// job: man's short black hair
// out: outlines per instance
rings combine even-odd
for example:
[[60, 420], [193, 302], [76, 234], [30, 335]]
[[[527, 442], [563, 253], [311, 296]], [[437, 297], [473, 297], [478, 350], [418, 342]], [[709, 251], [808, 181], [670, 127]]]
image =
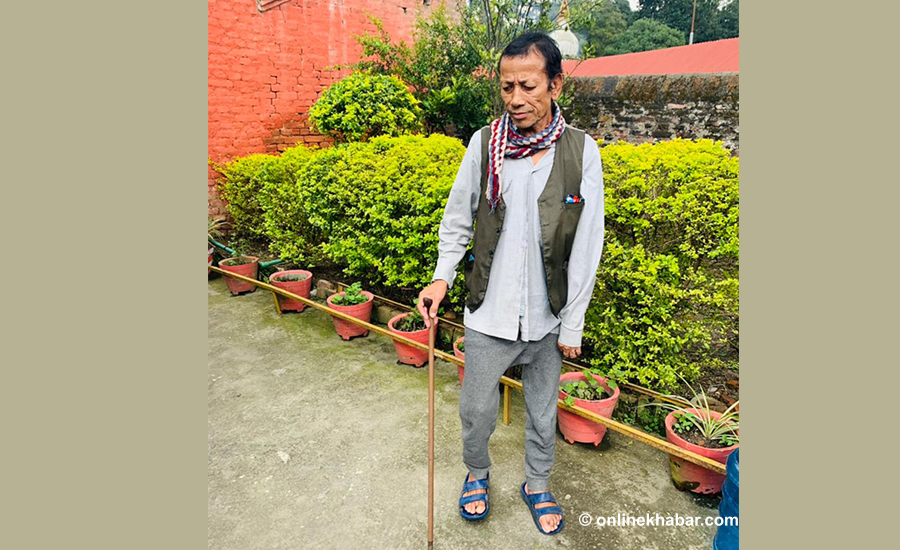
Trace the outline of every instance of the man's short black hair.
[[498, 75], [500, 71], [500, 62], [505, 57], [514, 57], [527, 56], [532, 48], [536, 49], [542, 56], [545, 62], [545, 71], [548, 77], [548, 83], [553, 80], [556, 76], [562, 73], [562, 56], [558, 46], [554, 40], [546, 33], [532, 31], [524, 33], [516, 38], [506, 46], [501, 55], [500, 61], [498, 61], [497, 71]]

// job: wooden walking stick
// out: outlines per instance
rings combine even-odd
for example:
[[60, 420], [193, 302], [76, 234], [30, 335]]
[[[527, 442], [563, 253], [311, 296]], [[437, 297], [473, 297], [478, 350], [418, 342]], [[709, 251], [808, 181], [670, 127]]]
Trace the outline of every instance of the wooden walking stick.
[[429, 479], [428, 494], [428, 549], [432, 550], [434, 538], [433, 526], [434, 520], [433, 516], [434, 502], [434, 383], [434, 352], [437, 323], [437, 317], [431, 319], [431, 309], [433, 302], [431, 298], [425, 297], [423, 301], [430, 320], [429, 339], [428, 371], [429, 393], [428, 411], [429, 415], [428, 452], [428, 475]]

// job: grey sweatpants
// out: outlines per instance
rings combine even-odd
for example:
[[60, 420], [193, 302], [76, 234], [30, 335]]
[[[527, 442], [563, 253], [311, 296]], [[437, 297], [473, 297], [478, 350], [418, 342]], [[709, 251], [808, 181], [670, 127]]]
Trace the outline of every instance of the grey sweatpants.
[[529, 490], [546, 491], [555, 457], [558, 389], [563, 355], [557, 346], [558, 334], [550, 333], [541, 340], [532, 342], [512, 341], [494, 337], [466, 328], [465, 333], [465, 375], [460, 397], [460, 417], [462, 424], [463, 461], [474, 479], [485, 479], [491, 465], [488, 450], [488, 442], [496, 426], [500, 398], [498, 388], [500, 378], [510, 366], [523, 365], [523, 383], [526, 408], [525, 441], [525, 475]]

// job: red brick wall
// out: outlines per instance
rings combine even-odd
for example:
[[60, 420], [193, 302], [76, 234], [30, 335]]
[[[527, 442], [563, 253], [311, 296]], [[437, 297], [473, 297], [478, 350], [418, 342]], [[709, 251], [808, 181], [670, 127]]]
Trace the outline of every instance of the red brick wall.
[[[351, 35], [377, 31], [365, 14], [369, 13], [381, 19], [392, 39], [411, 42], [411, 31], [418, 11], [432, 9], [420, 0], [292, 0], [263, 13], [259, 13], [255, 0], [208, 0], [208, 155], [214, 162], [221, 162], [252, 153], [277, 153], [300, 142], [327, 147], [328, 139], [309, 130], [307, 111], [325, 87], [349, 73], [325, 70], [326, 66], [359, 61], [361, 49]], [[209, 213], [222, 216], [226, 210], [214, 184], [216, 173], [210, 169], [208, 180]]]

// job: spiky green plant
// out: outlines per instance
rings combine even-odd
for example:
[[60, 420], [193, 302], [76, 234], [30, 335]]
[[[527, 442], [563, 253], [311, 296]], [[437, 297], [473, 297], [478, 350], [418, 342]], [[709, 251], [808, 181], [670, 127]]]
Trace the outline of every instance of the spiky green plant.
[[[731, 446], [739, 443], [739, 413], [736, 409], [739, 404], [739, 400], [729, 406], [719, 418], [714, 418], [706, 395], [701, 387], [699, 394], [682, 377], [682, 380], [694, 396], [695, 403], [681, 396], [675, 395], [666, 396], [679, 404], [660, 402], [649, 403], [641, 406], [658, 406], [674, 412], [677, 423], [679, 433], [685, 433], [695, 428], [706, 442], [718, 441], [722, 445]], [[699, 414], [691, 413], [686, 409], [699, 410]]]

